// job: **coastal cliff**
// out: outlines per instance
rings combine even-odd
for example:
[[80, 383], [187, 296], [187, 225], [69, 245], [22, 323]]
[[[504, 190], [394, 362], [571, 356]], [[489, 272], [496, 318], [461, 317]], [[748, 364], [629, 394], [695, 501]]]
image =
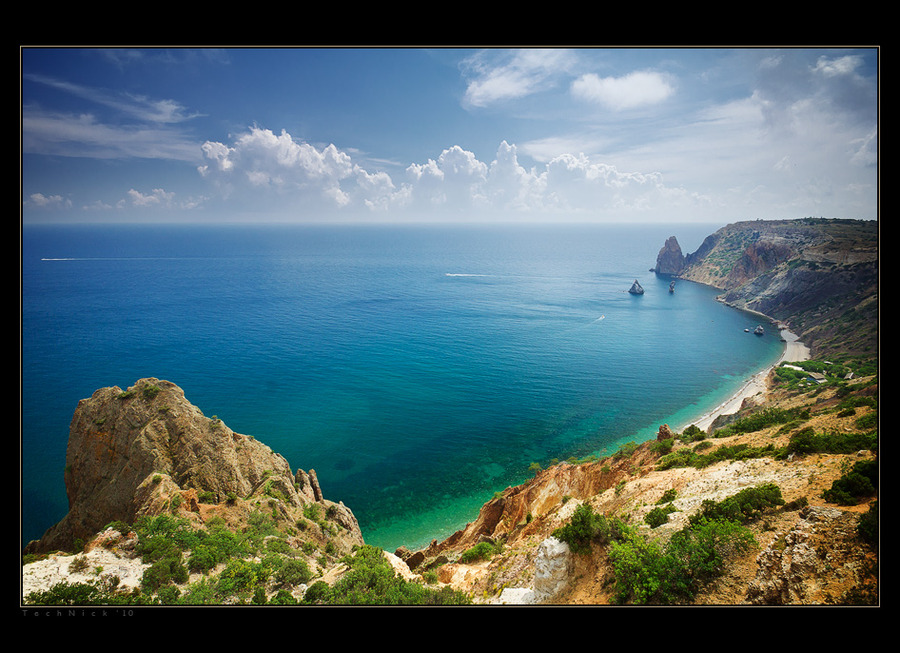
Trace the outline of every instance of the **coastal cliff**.
[[52, 551], [78, 549], [113, 522], [132, 524], [145, 518], [172, 514], [197, 527], [215, 518], [238, 529], [245, 527], [253, 511], [264, 511], [280, 523], [297, 524], [317, 506], [335, 528], [326, 533], [323, 529], [308, 528], [297, 535], [298, 544], [309, 541], [321, 546], [328, 542], [338, 555], [364, 543], [357, 521], [350, 508], [324, 498], [314, 470], [291, 472], [286, 459], [255, 438], [235, 432], [215, 416], [208, 417], [186, 399], [183, 390], [172, 382], [146, 377], [125, 390], [118, 387], [101, 388], [79, 402], [70, 425], [65, 474], [69, 510], [65, 517], [25, 549], [26, 554], [42, 554]]
[[[587, 508], [652, 549], [682, 541], [696, 517], [743, 491], [775, 486], [778, 498], [743, 525], [753, 543], [717, 558], [715, 573], [676, 602], [697, 605], [877, 604], [877, 477], [861, 495], [848, 498], [834, 490], [857, 464], [877, 463], [877, 225], [845, 220], [731, 224], [711, 235], [695, 253], [683, 256], [674, 236], [662, 248], [655, 271], [721, 288], [723, 301], [782, 320], [834, 360], [770, 371], [765, 395], [746, 401], [738, 412], [704, 432], [692, 426], [680, 434], [661, 424], [656, 441], [629, 444], [607, 457], [567, 461], [535, 472], [534, 479], [496, 493], [474, 520], [448, 538], [419, 551], [379, 552], [376, 572], [351, 507], [325, 499], [313, 470], [292, 472], [286, 460], [253, 437], [232, 432], [220, 419], [203, 415], [173, 382], [143, 378], [127, 389], [104, 387], [80, 402], [71, 421], [65, 478], [70, 512], [25, 550], [22, 596], [26, 604], [83, 599], [73, 588], [91, 587], [97, 602], [276, 603], [379, 602], [361, 594], [361, 585], [381, 588], [384, 603], [595, 604], [660, 601], [659, 597], [625, 596], [614, 543], [596, 537], [578, 551], [563, 533]], [[168, 559], [158, 554], [160, 538], [180, 544]], [[370, 576], [361, 579], [363, 558]]]
[[786, 324], [811, 349], [814, 356], [829, 356], [836, 353], [864, 356], [877, 356], [878, 226], [874, 221], [806, 219], [795, 220], [749, 221], [730, 224], [709, 235], [695, 252], [678, 258], [680, 248], [672, 236], [658, 256], [656, 271], [722, 289], [721, 301], [738, 308], [757, 312]]

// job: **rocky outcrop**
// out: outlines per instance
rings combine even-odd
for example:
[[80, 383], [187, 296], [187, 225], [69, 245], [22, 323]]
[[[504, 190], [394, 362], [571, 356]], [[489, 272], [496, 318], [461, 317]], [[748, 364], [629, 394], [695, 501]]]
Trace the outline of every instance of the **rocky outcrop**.
[[660, 250], [657, 257], [657, 261], [654, 270], [657, 274], [668, 275], [680, 275], [684, 268], [685, 260], [681, 249], [675, 236], [671, 236], [666, 241], [664, 245]]
[[635, 295], [643, 295], [645, 291], [639, 282], [636, 279], [628, 292]]
[[831, 507], [807, 507], [801, 511], [799, 521], [788, 531], [776, 539], [757, 556], [758, 570], [747, 591], [746, 602], [751, 604], [770, 605], [820, 604], [827, 602], [843, 602], [850, 593], [858, 593], [859, 589], [875, 582], [871, 575], [875, 567], [874, 554], [859, 547], [856, 534], [859, 514]]
[[287, 460], [251, 436], [236, 433], [215, 416], [207, 417], [185, 398], [183, 390], [169, 381], [146, 377], [124, 391], [118, 387], [101, 388], [79, 402], [70, 425], [65, 478], [69, 512], [38, 541], [29, 544], [25, 553], [40, 553], [59, 549], [70, 550], [76, 540], [87, 541], [114, 520], [132, 524], [139, 517], [176, 509], [195, 522], [203, 522], [203, 514], [230, 507], [233, 516], [260, 498], [271, 501], [287, 519], [301, 514], [304, 507], [316, 502], [328, 510], [330, 518], [339, 523], [347, 547], [363, 541], [356, 519], [345, 505], [325, 500], [314, 471], [292, 473]]
[[573, 555], [568, 545], [554, 537], [549, 537], [539, 545], [534, 564], [534, 577], [533, 588], [507, 588], [502, 591], [496, 603], [502, 604], [546, 604], [551, 603], [568, 588], [572, 579], [573, 561]]

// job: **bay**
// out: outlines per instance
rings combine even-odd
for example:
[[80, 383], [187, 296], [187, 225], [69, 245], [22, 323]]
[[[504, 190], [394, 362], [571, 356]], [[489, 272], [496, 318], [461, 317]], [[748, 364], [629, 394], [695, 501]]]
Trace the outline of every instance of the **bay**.
[[[667, 280], [649, 272], [666, 237], [676, 235], [685, 253], [695, 251], [715, 225], [570, 225], [392, 226], [258, 225], [28, 226], [22, 233], [22, 540], [35, 539], [67, 512], [63, 474], [69, 422], [78, 401], [104, 385], [128, 386], [148, 375], [172, 381], [207, 415], [216, 415], [234, 430], [256, 437], [287, 458], [293, 468], [315, 469], [327, 499], [344, 501], [359, 519], [366, 542], [392, 551], [401, 544], [415, 549], [460, 529], [494, 493], [529, 477], [529, 466], [614, 450], [624, 442], [650, 439], [662, 423], [682, 425], [719, 403], [752, 374], [775, 361], [783, 348], [776, 333], [757, 338], [744, 333], [757, 319], [715, 301], [715, 289], [680, 281], [672, 295]], [[641, 297], [626, 293], [635, 278], [646, 288]]]

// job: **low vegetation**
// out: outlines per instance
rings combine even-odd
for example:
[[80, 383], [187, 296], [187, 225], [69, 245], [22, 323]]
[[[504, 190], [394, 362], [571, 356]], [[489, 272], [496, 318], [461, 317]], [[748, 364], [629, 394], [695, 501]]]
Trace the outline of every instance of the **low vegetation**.
[[644, 536], [635, 528], [618, 519], [610, 519], [594, 512], [589, 504], [580, 504], [568, 523], [552, 533], [578, 554], [590, 554], [595, 546], [604, 547], [613, 570], [614, 598], [616, 603], [658, 605], [690, 603], [701, 589], [724, 572], [729, 557], [745, 552], [757, 544], [746, 524], [785, 504], [778, 486], [769, 484], [745, 490], [720, 502], [705, 501], [701, 510], [689, 520], [689, 525], [676, 533], [665, 543]]
[[[350, 571], [332, 587], [314, 580], [319, 563], [327, 565], [326, 555], [307, 543], [300, 550], [293, 548], [268, 514], [258, 511], [251, 516], [249, 527], [241, 532], [230, 530], [221, 519], [212, 519], [206, 528], [193, 529], [186, 520], [167, 514], [143, 518], [132, 527], [119, 521], [110, 525], [124, 535], [133, 530], [137, 537], [136, 552], [147, 565], [140, 587], [132, 589], [120, 588], [118, 579], [102, 576], [88, 582], [61, 582], [44, 591], [30, 593], [23, 602], [34, 605], [292, 605], [353, 603], [366, 604], [457, 604], [469, 602], [465, 595], [446, 588], [433, 589], [401, 579], [390, 566], [380, 550], [367, 546], [340, 560]], [[190, 573], [201, 574], [200, 580], [188, 582]], [[313, 582], [306, 594], [296, 590]], [[85, 559], [76, 555], [74, 565]]]

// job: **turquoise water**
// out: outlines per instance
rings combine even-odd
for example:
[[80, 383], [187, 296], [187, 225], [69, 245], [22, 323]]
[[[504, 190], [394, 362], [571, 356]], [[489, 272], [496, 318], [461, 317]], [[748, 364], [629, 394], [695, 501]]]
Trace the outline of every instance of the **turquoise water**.
[[[293, 468], [315, 469], [326, 497], [344, 502], [357, 515], [367, 542], [391, 550], [402, 544], [414, 549], [463, 527], [493, 493], [528, 478], [528, 465], [616, 449], [623, 442], [653, 438], [660, 424], [683, 425], [723, 400], [756, 371], [775, 361], [783, 348], [775, 332], [758, 338], [742, 331], [758, 321], [715, 301], [715, 290], [682, 281], [670, 295], [667, 280], [649, 272], [666, 237], [676, 234], [684, 252], [693, 252], [715, 225], [574, 226], [238, 227], [28, 227], [22, 236], [22, 540], [35, 539], [67, 510], [63, 474], [68, 425], [78, 401], [104, 385], [127, 387], [143, 376], [172, 380], [207, 415], [217, 415], [236, 431], [256, 437], [287, 458]], [[636, 278], [647, 291], [640, 297], [626, 292]]]

